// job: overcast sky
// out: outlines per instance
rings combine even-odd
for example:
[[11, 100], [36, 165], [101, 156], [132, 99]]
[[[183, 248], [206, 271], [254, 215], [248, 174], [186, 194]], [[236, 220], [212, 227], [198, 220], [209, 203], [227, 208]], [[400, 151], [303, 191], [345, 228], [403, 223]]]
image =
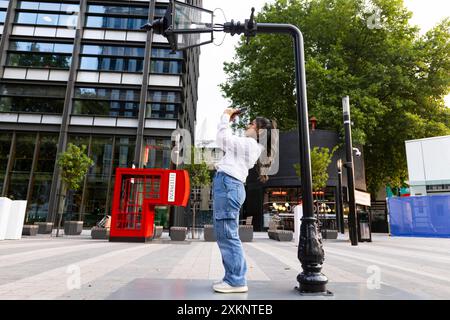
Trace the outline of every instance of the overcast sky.
[[[238, 42], [240, 36], [231, 37], [228, 33], [222, 44], [218, 46], [222, 41], [224, 33], [216, 33], [216, 37], [215, 44], [209, 44], [201, 47], [200, 64], [199, 92], [196, 133], [196, 140], [209, 139], [211, 140], [215, 138], [217, 124], [222, 112], [231, 103], [223, 97], [218, 85], [224, 82], [226, 78], [222, 68], [225, 61], [232, 61], [234, 54], [234, 49]], [[450, 16], [450, 0], [404, 0], [405, 3], [409, 10], [413, 12], [413, 16], [411, 23], [420, 26], [422, 32], [426, 32], [442, 19], [446, 16]], [[259, 12], [265, 3], [273, 3], [275, 0], [241, 0], [237, 1], [215, 0], [203, 0], [203, 4], [204, 8], [211, 10], [218, 8], [223, 9], [227, 22], [232, 19], [242, 22], [250, 17], [251, 7], [255, 7], [257, 13]], [[219, 23], [224, 21], [223, 14], [219, 9], [215, 11], [215, 22]], [[450, 108], [450, 95], [447, 98], [447, 104]]]

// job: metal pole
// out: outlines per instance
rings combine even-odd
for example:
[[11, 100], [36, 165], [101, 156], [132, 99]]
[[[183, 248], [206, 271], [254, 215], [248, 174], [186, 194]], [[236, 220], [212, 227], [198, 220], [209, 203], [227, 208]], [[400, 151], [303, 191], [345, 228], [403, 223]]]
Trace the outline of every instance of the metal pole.
[[345, 134], [346, 158], [346, 163], [348, 184], [349, 202], [349, 215], [348, 219], [349, 223], [349, 234], [352, 246], [358, 246], [358, 234], [356, 214], [355, 192], [354, 179], [353, 151], [351, 131], [350, 105], [348, 96], [343, 98], [343, 114]]
[[327, 293], [326, 286], [328, 279], [321, 271], [324, 259], [324, 252], [322, 242], [322, 238], [318, 230], [317, 221], [313, 209], [313, 197], [310, 147], [307, 98], [303, 35], [295, 25], [285, 24], [257, 23], [257, 33], [275, 33], [290, 34], [294, 40], [294, 47], [296, 67], [296, 89], [298, 129], [300, 149], [301, 177], [302, 196], [303, 206], [303, 213], [298, 250], [298, 259], [300, 260], [303, 271], [296, 277], [299, 284], [299, 291], [302, 293]]
[[336, 197], [336, 205], [337, 219], [338, 229], [341, 234], [345, 234], [345, 230], [344, 215], [343, 206], [342, 185], [342, 167], [338, 167], [338, 183]]

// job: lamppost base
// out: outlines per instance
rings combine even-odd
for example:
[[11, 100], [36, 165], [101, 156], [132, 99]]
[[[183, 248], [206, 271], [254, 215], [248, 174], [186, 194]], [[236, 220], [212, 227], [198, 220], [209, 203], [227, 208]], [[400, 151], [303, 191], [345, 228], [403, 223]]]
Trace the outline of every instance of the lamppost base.
[[295, 287], [295, 288], [301, 296], [320, 296], [331, 297], [335, 295], [330, 291], [327, 290], [323, 292], [303, 292], [299, 287]]
[[307, 273], [303, 272], [297, 276], [297, 280], [300, 286], [295, 288], [302, 294], [307, 295], [313, 294], [311, 295], [332, 295], [332, 293], [326, 289], [326, 287], [328, 280], [326, 276], [319, 272], [309, 272]]

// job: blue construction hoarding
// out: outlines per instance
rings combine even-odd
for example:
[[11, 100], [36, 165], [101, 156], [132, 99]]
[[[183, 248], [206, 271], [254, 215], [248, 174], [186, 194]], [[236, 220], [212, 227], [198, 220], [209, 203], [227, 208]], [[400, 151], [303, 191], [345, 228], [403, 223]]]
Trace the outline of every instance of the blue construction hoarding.
[[392, 236], [430, 237], [435, 237], [450, 238], [450, 195], [431, 195], [427, 196], [397, 197], [388, 198], [388, 205], [390, 232]]

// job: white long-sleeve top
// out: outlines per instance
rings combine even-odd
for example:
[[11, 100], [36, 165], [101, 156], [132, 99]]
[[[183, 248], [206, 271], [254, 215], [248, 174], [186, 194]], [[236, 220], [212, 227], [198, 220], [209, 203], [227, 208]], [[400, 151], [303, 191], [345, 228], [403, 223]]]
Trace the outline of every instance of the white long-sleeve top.
[[240, 137], [233, 134], [230, 125], [230, 115], [226, 114], [223, 114], [220, 121], [216, 138], [216, 142], [219, 148], [221, 148], [225, 153], [224, 157], [215, 165], [217, 171], [221, 171], [245, 183], [249, 171], [255, 164], [263, 151], [264, 147], [251, 137]]

